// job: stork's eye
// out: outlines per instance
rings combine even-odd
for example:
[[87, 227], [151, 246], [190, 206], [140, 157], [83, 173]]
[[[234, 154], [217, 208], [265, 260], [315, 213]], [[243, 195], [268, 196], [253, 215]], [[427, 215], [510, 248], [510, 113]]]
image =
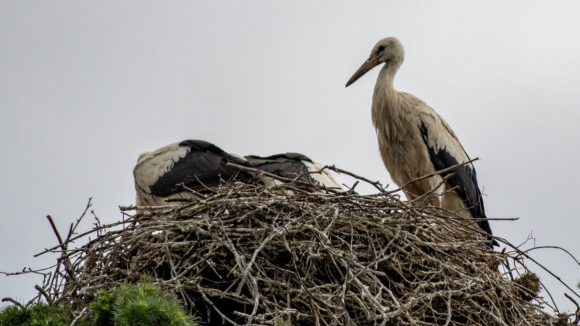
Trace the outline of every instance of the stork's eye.
[[378, 48], [378, 52], [382, 52], [385, 48], [385, 47], [386, 46], [382, 45]]

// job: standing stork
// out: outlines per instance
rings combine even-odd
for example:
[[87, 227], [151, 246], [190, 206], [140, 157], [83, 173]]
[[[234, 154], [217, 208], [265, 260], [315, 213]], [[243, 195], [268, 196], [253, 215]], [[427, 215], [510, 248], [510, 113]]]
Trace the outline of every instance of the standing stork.
[[[346, 88], [374, 67], [384, 63], [375, 85], [372, 103], [372, 121], [377, 133], [380, 155], [393, 180], [397, 185], [402, 186], [415, 179], [470, 160], [454, 132], [444, 119], [423, 101], [413, 95], [395, 90], [393, 83], [395, 75], [404, 60], [404, 49], [398, 38], [390, 37], [381, 40], [374, 46], [369, 57], [347, 82]], [[464, 217], [486, 218], [482, 195], [477, 183], [476, 173], [473, 164], [467, 163], [445, 173], [411, 183], [405, 186], [403, 190], [409, 199], [418, 197], [436, 188], [437, 198], [436, 205], [448, 213], [452, 212]], [[492, 232], [487, 220], [478, 221], [479, 227], [491, 236]], [[443, 177], [451, 173], [455, 174], [443, 184]], [[494, 239], [493, 245], [497, 245]]]

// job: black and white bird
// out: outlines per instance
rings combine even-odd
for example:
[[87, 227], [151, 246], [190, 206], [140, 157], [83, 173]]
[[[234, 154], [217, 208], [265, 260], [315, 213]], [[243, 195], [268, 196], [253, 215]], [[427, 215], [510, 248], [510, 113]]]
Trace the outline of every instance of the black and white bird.
[[213, 144], [202, 140], [188, 140], [167, 145], [154, 151], [141, 154], [133, 171], [135, 183], [137, 206], [155, 206], [170, 205], [166, 199], [197, 199], [197, 195], [185, 188], [202, 191], [206, 188], [213, 188], [218, 186], [222, 183], [229, 183], [237, 181], [247, 183], [262, 183], [269, 187], [280, 183], [269, 177], [230, 167], [226, 163], [232, 163], [243, 166], [255, 168], [279, 176], [293, 179], [299, 176], [304, 179], [322, 188], [342, 190], [342, 186], [328, 170], [319, 171], [323, 168], [321, 164], [314, 162], [305, 155], [294, 153], [279, 154], [266, 157], [251, 155], [245, 158], [225, 151]]
[[154, 151], [141, 154], [133, 171], [136, 191], [136, 206], [158, 206], [170, 204], [165, 200], [170, 198], [193, 199], [199, 198], [193, 193], [182, 186], [195, 190], [219, 186], [223, 182], [239, 181], [244, 182], [255, 182], [259, 180], [255, 176], [248, 172], [227, 166], [230, 162], [239, 165], [251, 167], [244, 158], [234, 154], [227, 153], [220, 148], [213, 144], [202, 140], [186, 140], [181, 142], [169, 144]]
[[[313, 161], [308, 157], [302, 154], [289, 152], [289, 153], [280, 154], [264, 157], [253, 155], [245, 156], [246, 160], [254, 167], [263, 171], [287, 178], [292, 179], [300, 176], [307, 181], [318, 186], [341, 191], [343, 188], [341, 184], [328, 169], [324, 169], [324, 166], [319, 163]], [[272, 186], [279, 183], [274, 179], [262, 179], [267, 186]]]
[[[369, 57], [347, 82], [346, 88], [376, 66], [384, 64], [379, 74], [374, 90], [372, 105], [372, 121], [377, 133], [380, 155], [393, 180], [397, 185], [402, 186], [415, 179], [453, 166], [470, 160], [456, 135], [446, 121], [422, 100], [410, 94], [395, 90], [393, 83], [395, 75], [404, 60], [404, 48], [398, 39], [391, 37], [381, 40], [374, 46]], [[476, 174], [473, 164], [469, 163], [456, 168], [449, 172], [408, 184], [403, 190], [409, 199], [416, 198], [434, 189], [438, 195], [436, 205], [445, 212], [465, 217], [486, 218], [482, 195], [478, 186]], [[492, 232], [488, 220], [480, 220], [477, 225], [491, 236]], [[443, 184], [443, 177], [451, 173], [455, 174]]]

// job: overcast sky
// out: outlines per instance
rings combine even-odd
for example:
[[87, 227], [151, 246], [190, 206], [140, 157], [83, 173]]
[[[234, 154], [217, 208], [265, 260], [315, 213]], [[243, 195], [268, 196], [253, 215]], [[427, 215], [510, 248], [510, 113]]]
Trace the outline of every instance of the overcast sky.
[[[142, 0], [97, 2], [47, 1], [0, 1], [0, 189], [0, 271], [15, 271], [27, 267], [43, 267], [54, 262], [55, 256], [32, 256], [57, 242], [44, 216], [51, 213], [62, 233], [82, 212], [89, 197], [93, 197], [95, 212], [104, 223], [121, 219], [118, 206], [134, 203], [132, 169], [139, 154], [184, 139], [206, 139], [232, 153], [265, 155], [294, 151], [389, 184], [390, 178], [380, 158], [370, 115], [371, 98], [378, 69], [373, 70], [347, 89], [343, 85], [368, 56], [373, 45], [382, 37], [397, 36], [406, 48], [406, 59], [395, 80], [396, 88], [422, 98], [450, 123], [470, 156], [481, 158], [475, 164], [489, 217], [521, 217], [518, 222], [491, 222], [494, 233], [519, 245], [532, 233], [537, 246], [560, 245], [580, 257], [579, 228], [580, 139], [578, 135], [580, 96], [580, 1], [379, 1], [373, 2], [301, 1], [197, 1], [147, 2]], [[574, 287], [580, 278], [580, 267], [560, 251], [538, 250], [532, 255]], [[43, 281], [37, 276], [0, 277], [0, 296], [28, 300], [35, 294], [34, 285]], [[530, 262], [529, 266], [540, 274], [562, 309], [573, 309], [555, 280]]]

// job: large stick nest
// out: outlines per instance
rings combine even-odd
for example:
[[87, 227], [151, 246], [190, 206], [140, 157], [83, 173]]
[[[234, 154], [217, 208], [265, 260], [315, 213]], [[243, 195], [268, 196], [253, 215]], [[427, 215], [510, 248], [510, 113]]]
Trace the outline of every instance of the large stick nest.
[[144, 275], [152, 275], [160, 286], [181, 298], [190, 309], [211, 324], [283, 325], [553, 325], [557, 320], [541, 311], [541, 298], [537, 297], [540, 282], [535, 275], [528, 273], [518, 279], [517, 273], [526, 269], [518, 258], [492, 250], [487, 245], [488, 241], [472, 220], [438, 216], [424, 203], [407, 204], [391, 193], [384, 191], [374, 195], [361, 195], [353, 192], [333, 193], [319, 189], [315, 192], [298, 187], [304, 182], [295, 180], [270, 189], [258, 185], [230, 184], [207, 194], [205, 198], [177, 206], [161, 207], [130, 216], [120, 226], [99, 226], [98, 237], [79, 248], [62, 252], [63, 270], [52, 275], [45, 283], [45, 295], [52, 301], [67, 301], [79, 309], [94, 299], [100, 289], [109, 289], [126, 282], [136, 282]]

